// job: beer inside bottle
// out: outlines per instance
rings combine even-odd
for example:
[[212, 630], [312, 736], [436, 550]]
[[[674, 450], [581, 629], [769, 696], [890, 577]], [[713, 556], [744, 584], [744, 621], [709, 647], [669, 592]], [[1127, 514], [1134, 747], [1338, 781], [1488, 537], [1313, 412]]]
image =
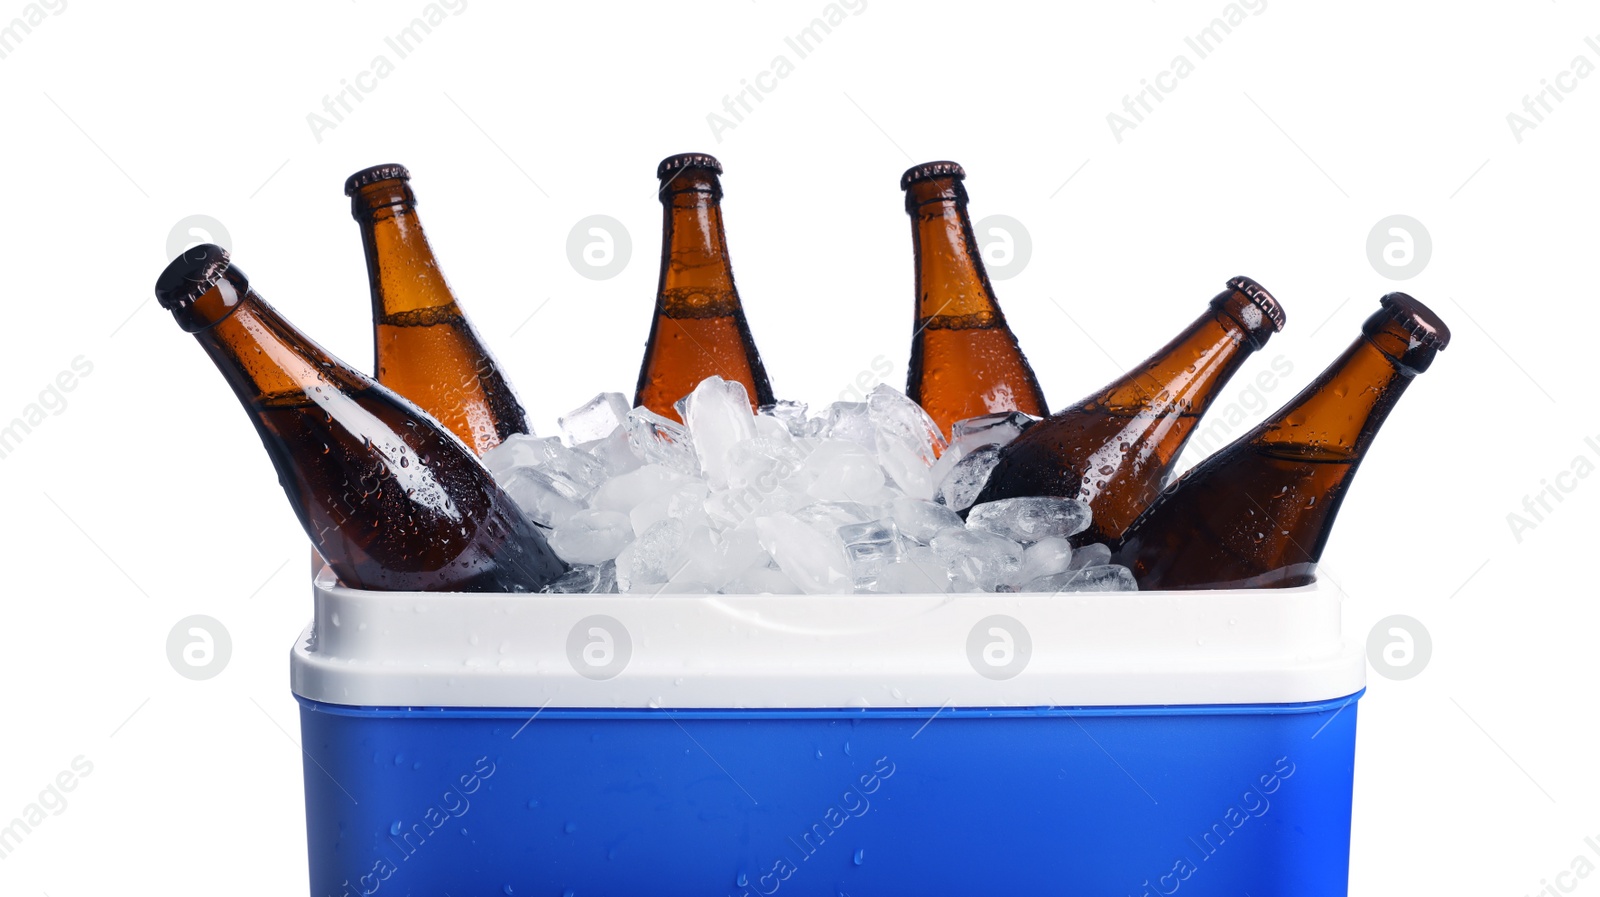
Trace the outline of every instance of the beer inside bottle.
[[1383, 422], [1414, 377], [1429, 368], [1436, 353], [1447, 346], [1451, 334], [1443, 321], [1422, 303], [1401, 292], [1385, 295], [1350, 347], [1308, 387], [1259, 426], [1187, 472], [1132, 525], [1115, 553], [1116, 561], [1131, 568], [1143, 590], [1282, 587], [1310, 584], [1348, 487]]
[[480, 455], [512, 434], [529, 432], [523, 408], [486, 345], [466, 318], [440, 270], [418, 216], [407, 169], [391, 163], [362, 170], [346, 180], [345, 192], [351, 199], [353, 216], [360, 226], [373, 304], [375, 370], [378, 381], [416, 403]]
[[465, 445], [409, 401], [334, 358], [289, 323], [251, 289], [247, 279], [219, 246], [204, 244], [185, 251], [167, 267], [157, 282], [156, 295], [184, 329], [193, 334], [224, 376], [252, 419], [291, 505], [315, 547], [345, 585], [360, 589], [450, 591], [536, 591], [565, 572], [565, 566]]
[[1038, 417], [1048, 413], [1043, 393], [1000, 308], [986, 273], [968, 214], [963, 169], [955, 162], [941, 161], [914, 166], [900, 179], [911, 224], [915, 257], [915, 316], [906, 395], [919, 403], [947, 437], [956, 421], [996, 412], [1021, 411]]
[[1071, 539], [1075, 545], [1114, 541], [1157, 496], [1204, 412], [1244, 361], [1286, 324], [1283, 309], [1271, 294], [1252, 279], [1241, 276], [1231, 279], [1204, 312], [1166, 345], [1128, 373], [1087, 398], [1026, 429], [1015, 441], [1002, 449], [998, 461], [977, 502], [1036, 495], [1075, 497], [1091, 505], [1091, 527]]
[[676, 402], [713, 374], [743, 384], [754, 407], [774, 402], [772, 390], [750, 331], [734, 281], [727, 249], [721, 209], [720, 163], [710, 155], [694, 153], [671, 156], [658, 165], [659, 196], [664, 208], [663, 243], [660, 278], [654, 318], [646, 346], [634, 403], [677, 421]]

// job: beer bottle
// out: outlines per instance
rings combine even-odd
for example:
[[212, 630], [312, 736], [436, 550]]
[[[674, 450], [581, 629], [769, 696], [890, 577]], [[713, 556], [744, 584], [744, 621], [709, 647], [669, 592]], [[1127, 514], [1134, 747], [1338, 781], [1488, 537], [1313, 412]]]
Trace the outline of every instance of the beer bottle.
[[251, 417], [290, 502], [312, 542], [345, 585], [361, 589], [452, 591], [535, 591], [562, 575], [566, 568], [466, 446], [415, 405], [325, 352], [265, 303], [220, 246], [202, 244], [186, 250], [165, 268], [156, 285], [156, 296], [184, 330], [193, 334], [224, 376]]
[[1000, 308], [986, 272], [967, 210], [968, 196], [963, 184], [964, 170], [954, 162], [937, 160], [907, 169], [900, 181], [911, 222], [915, 260], [916, 309], [906, 394], [919, 403], [947, 437], [954, 422], [994, 412], [1019, 411], [1039, 417], [1048, 413], [1043, 393]]
[[1116, 562], [1132, 568], [1142, 590], [1283, 587], [1310, 583], [1347, 489], [1376, 434], [1407, 386], [1449, 342], [1449, 329], [1439, 317], [1419, 301], [1401, 292], [1385, 295], [1353, 344], [1303, 391], [1255, 429], [1197, 465], [1157, 499], [1130, 528], [1115, 552]]
[[715, 375], [743, 384], [754, 406], [774, 403], [773, 392], [752, 337], [733, 278], [726, 242], [721, 209], [720, 163], [709, 154], [691, 153], [670, 156], [658, 165], [659, 197], [664, 207], [663, 248], [655, 313], [641, 368], [634, 403], [673, 420], [680, 420], [674, 404], [692, 391], [703, 379]]
[[1200, 417], [1249, 355], [1263, 346], [1285, 323], [1284, 311], [1270, 293], [1248, 277], [1231, 278], [1206, 311], [1156, 353], [1122, 377], [1087, 398], [1030, 427], [1000, 452], [998, 462], [977, 502], [1036, 495], [1075, 497], [1091, 505], [1091, 527], [1072, 539], [1074, 546], [1115, 540], [1154, 499], [1166, 481]]
[[347, 178], [344, 191], [351, 199], [351, 211], [361, 230], [373, 305], [376, 379], [421, 407], [480, 455], [512, 434], [529, 432], [524, 410], [496, 362], [460, 308], [436, 261], [416, 211], [416, 200], [405, 167], [391, 164], [367, 168]]

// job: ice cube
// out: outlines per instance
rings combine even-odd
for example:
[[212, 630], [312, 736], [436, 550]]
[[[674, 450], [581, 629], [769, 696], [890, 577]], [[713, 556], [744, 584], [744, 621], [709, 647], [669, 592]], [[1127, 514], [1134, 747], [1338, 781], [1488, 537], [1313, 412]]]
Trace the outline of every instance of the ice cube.
[[868, 396], [869, 417], [875, 426], [878, 434], [902, 442], [930, 465], [948, 443], [935, 423], [919, 405], [900, 391], [880, 383]]
[[1003, 499], [974, 506], [968, 514], [967, 523], [969, 528], [987, 531], [1021, 542], [1036, 542], [1048, 536], [1067, 537], [1087, 529], [1092, 515], [1088, 505], [1076, 499], [1044, 496]]
[[904, 552], [899, 562], [884, 566], [880, 571], [872, 591], [883, 593], [939, 594], [952, 592], [953, 586], [946, 564], [935, 555], [932, 549], [924, 546], [913, 546]]
[[1109, 546], [1103, 543], [1092, 543], [1075, 549], [1072, 553], [1070, 564], [1067, 569], [1074, 570], [1086, 567], [1109, 564], [1112, 557], [1112, 552]]
[[859, 590], [874, 587], [881, 572], [886, 565], [897, 562], [903, 554], [902, 541], [892, 519], [882, 519], [867, 522], [847, 524], [837, 529], [838, 536], [844, 545], [855, 587]]
[[758, 424], [761, 417], [777, 420], [783, 424], [788, 432], [795, 437], [807, 435], [807, 404], [803, 402], [779, 400], [772, 404], [761, 406], [758, 412]]
[[710, 592], [722, 589], [752, 566], [765, 563], [768, 559], [753, 530], [732, 530], [719, 535], [703, 525], [689, 530], [681, 549], [682, 568], [672, 579], [673, 586], [694, 584]]
[[918, 543], [927, 544], [940, 532], [947, 529], [960, 528], [964, 525], [959, 515], [947, 507], [932, 502], [902, 497], [894, 500], [892, 507], [893, 520], [901, 533]]
[[769, 567], [764, 562], [751, 566], [725, 585], [720, 591], [725, 594], [747, 594], [754, 595], [775, 594], [801, 594], [802, 590], [780, 570], [774, 567]]
[[825, 501], [809, 503], [792, 512], [796, 518], [818, 530], [827, 534], [834, 534], [842, 526], [869, 521], [878, 517], [884, 509], [880, 506], [846, 501]]
[[744, 526], [753, 526], [753, 520], [757, 517], [789, 512], [812, 501], [808, 496], [780, 488], [765, 492], [755, 487], [748, 487], [744, 489], [713, 492], [705, 501], [704, 507], [714, 528], [724, 530]]
[[870, 452], [876, 452], [876, 426], [870, 416], [868, 403], [862, 402], [841, 402], [832, 403], [826, 411], [819, 431], [816, 435], [826, 438], [853, 442]]
[[805, 491], [815, 499], [837, 501], [866, 501], [877, 497], [885, 485], [885, 477], [877, 459], [869, 452], [852, 442], [836, 440], [828, 440], [821, 443], [805, 461], [803, 474], [808, 482]]
[[955, 422], [952, 426], [951, 446], [959, 446], [968, 452], [985, 445], [1004, 446], [1014, 440], [1027, 428], [1040, 419], [1019, 411], [1010, 411], [984, 415]]
[[686, 536], [686, 528], [681, 522], [669, 519], [660, 521], [624, 548], [616, 559], [617, 577], [622, 592], [661, 592], [665, 585], [682, 566], [679, 556]]
[[1023, 547], [1013, 540], [983, 530], [961, 529], [944, 531], [934, 537], [930, 546], [935, 556], [944, 564], [957, 591], [995, 591], [1002, 584], [1013, 580], [1022, 563]]
[[748, 394], [743, 384], [714, 376], [702, 381], [683, 401], [682, 417], [690, 433], [700, 467], [712, 487], [720, 487], [727, 482], [729, 451], [734, 445], [755, 438], [755, 422]]
[[674, 492], [687, 483], [698, 481], [672, 468], [658, 464], [647, 464], [637, 469], [610, 479], [597, 490], [591, 500], [591, 506], [597, 509], [629, 513], [640, 504]]
[[853, 592], [853, 584], [843, 546], [836, 534], [832, 537], [821, 533], [789, 514], [777, 514], [757, 518], [755, 524], [760, 543], [788, 578], [808, 594], [840, 594]]
[[556, 437], [535, 437], [522, 434], [514, 434], [484, 455], [485, 466], [493, 473], [502, 473], [516, 467], [537, 469], [545, 473], [562, 488], [563, 493], [573, 500], [581, 500], [594, 491], [606, 478], [606, 471], [598, 461], [587, 453], [577, 451], [565, 445]]
[[638, 468], [644, 464], [643, 459], [633, 451], [627, 431], [625, 427], [619, 427], [606, 437], [581, 444], [575, 448], [587, 453], [599, 463], [608, 477], [613, 477]]
[[961, 511], [970, 507], [982, 491], [999, 459], [999, 447], [990, 445], [977, 448], [957, 462], [943, 481], [938, 486], [938, 494], [944, 504], [952, 510]]
[[1054, 536], [1047, 536], [1027, 547], [1024, 552], [1022, 567], [1013, 581], [1013, 585], [1023, 584], [1036, 579], [1061, 573], [1070, 569], [1074, 560], [1073, 553], [1069, 543], [1065, 538]]
[[571, 487], [563, 482], [559, 486], [545, 471], [530, 467], [514, 467], [495, 475], [496, 482], [530, 520], [542, 526], [553, 527], [563, 522], [574, 513], [584, 508], [584, 503], [571, 497]]
[[785, 431], [777, 435], [761, 435], [735, 444], [727, 451], [725, 486], [730, 489], [753, 488], [767, 493], [785, 482], [803, 465], [808, 448], [804, 450]]
[[607, 392], [599, 394], [581, 406], [558, 418], [558, 423], [566, 438], [567, 444], [573, 446], [605, 438], [621, 426], [632, 407], [621, 393]]
[[585, 509], [573, 514], [552, 531], [548, 538], [549, 545], [557, 555], [570, 564], [583, 564], [596, 565], [615, 558], [634, 537], [634, 530], [627, 515], [613, 511]]
[[1033, 580], [1023, 587], [1023, 591], [1048, 592], [1076, 592], [1137, 591], [1137, 584], [1130, 570], [1123, 566], [1107, 564], [1088, 566]]
[[618, 592], [615, 561], [608, 560], [599, 565], [576, 564], [571, 567], [568, 573], [548, 585], [542, 590], [546, 593], [613, 593]]
[[690, 433], [684, 426], [642, 407], [629, 411], [625, 424], [633, 451], [648, 464], [657, 464], [669, 467], [689, 476], [700, 476], [699, 464]]
[[930, 472], [938, 456], [946, 447], [946, 442], [934, 423], [921, 407], [902, 393], [881, 383], [868, 397], [869, 416], [876, 428], [874, 448], [881, 465], [904, 494], [914, 498], [929, 499], [933, 498], [935, 483]]
[[708, 486], [700, 480], [691, 480], [683, 483], [673, 490], [638, 503], [628, 512], [633, 530], [637, 534], [642, 534], [653, 525], [663, 519], [677, 519], [689, 526], [709, 525], [710, 521], [705, 510], [705, 502], [709, 492]]

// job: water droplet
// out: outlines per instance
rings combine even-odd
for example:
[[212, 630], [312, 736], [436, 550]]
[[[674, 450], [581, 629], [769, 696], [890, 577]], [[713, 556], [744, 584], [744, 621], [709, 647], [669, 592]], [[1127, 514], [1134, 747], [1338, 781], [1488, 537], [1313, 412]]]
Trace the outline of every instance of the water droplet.
[[748, 878], [747, 874], [741, 871], [736, 878], [736, 885], [740, 887], [744, 887], [748, 885]]
[[530, 809], [534, 809], [538, 808], [540, 803], [538, 799], [530, 799], [527, 803], [527, 807]]
[[513, 895], [513, 889], [510, 884], [503, 885], [503, 893], [507, 895]]
[[401, 765], [404, 761], [404, 757], [403, 753], [397, 753], [394, 758], [394, 765]]
[[331, 615], [330, 620], [333, 626], [337, 627], [341, 625], [339, 614], [336, 612]]
[[823, 759], [823, 753], [820, 748], [815, 751], [815, 758], [819, 760]]
[[570, 834], [574, 833], [577, 828], [576, 822], [569, 821], [565, 823], [564, 829], [565, 833]]
[[1109, 476], [1114, 473], [1115, 469], [1112, 465], [1105, 465], [1099, 468], [1099, 473], [1103, 476]]
[[864, 863], [864, 848], [860, 848], [855, 853], [853, 859], [854, 864], [859, 866]]
[[851, 748], [850, 744], [847, 740], [843, 746], [843, 751], [846, 756], [849, 756], [851, 753]]
[[390, 826], [389, 831], [391, 835], [399, 835], [402, 828], [402, 822], [399, 820], [395, 820]]

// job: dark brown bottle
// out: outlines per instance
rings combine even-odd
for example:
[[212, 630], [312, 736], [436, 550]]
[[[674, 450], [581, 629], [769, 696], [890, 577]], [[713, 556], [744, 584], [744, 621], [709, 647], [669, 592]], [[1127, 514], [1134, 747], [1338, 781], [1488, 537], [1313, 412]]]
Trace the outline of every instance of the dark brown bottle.
[[1001, 310], [983, 264], [968, 212], [963, 169], [955, 162], [939, 161], [918, 165], [905, 172], [900, 180], [912, 226], [915, 261], [915, 316], [906, 395], [920, 404], [947, 437], [954, 422], [995, 412], [1020, 411], [1039, 417], [1048, 413], [1044, 395]]
[[1314, 582], [1316, 567], [1351, 481], [1382, 424], [1413, 378], [1428, 368], [1437, 352], [1447, 347], [1451, 333], [1445, 323], [1423, 304], [1403, 293], [1390, 293], [1380, 300], [1381, 308], [1368, 318], [1354, 343], [1303, 391], [1263, 423], [1187, 472], [1131, 526], [1115, 553], [1116, 562], [1130, 567], [1143, 590], [1290, 587]]
[[156, 285], [157, 299], [201, 343], [250, 415], [289, 500], [314, 545], [345, 585], [361, 589], [451, 591], [536, 591], [565, 572], [565, 567], [467, 447], [412, 403], [331, 356], [285, 320], [256, 293], [222, 247], [205, 243], [187, 250], [166, 267]]
[[365, 169], [346, 179], [345, 192], [352, 200], [352, 215], [360, 226], [373, 304], [376, 379], [421, 407], [480, 455], [513, 434], [529, 432], [524, 409], [487, 348], [463, 313], [438, 266], [417, 213], [408, 170], [393, 163]]
[[664, 208], [663, 250], [655, 313], [644, 354], [634, 404], [679, 421], [675, 403], [693, 390], [703, 379], [715, 375], [743, 384], [754, 407], [774, 403], [773, 392], [752, 337], [733, 278], [726, 244], [721, 207], [720, 163], [710, 155], [693, 153], [672, 156], [659, 163], [657, 175], [661, 182], [658, 194]]
[[1158, 495], [1201, 416], [1244, 361], [1286, 323], [1284, 312], [1272, 295], [1249, 277], [1233, 277], [1205, 312], [1157, 352], [1121, 378], [1087, 398], [1026, 429], [1016, 440], [1004, 448], [977, 503], [1013, 497], [1041, 495], [1075, 497], [1089, 504], [1093, 515], [1090, 528], [1071, 539], [1075, 545], [1114, 541]]

